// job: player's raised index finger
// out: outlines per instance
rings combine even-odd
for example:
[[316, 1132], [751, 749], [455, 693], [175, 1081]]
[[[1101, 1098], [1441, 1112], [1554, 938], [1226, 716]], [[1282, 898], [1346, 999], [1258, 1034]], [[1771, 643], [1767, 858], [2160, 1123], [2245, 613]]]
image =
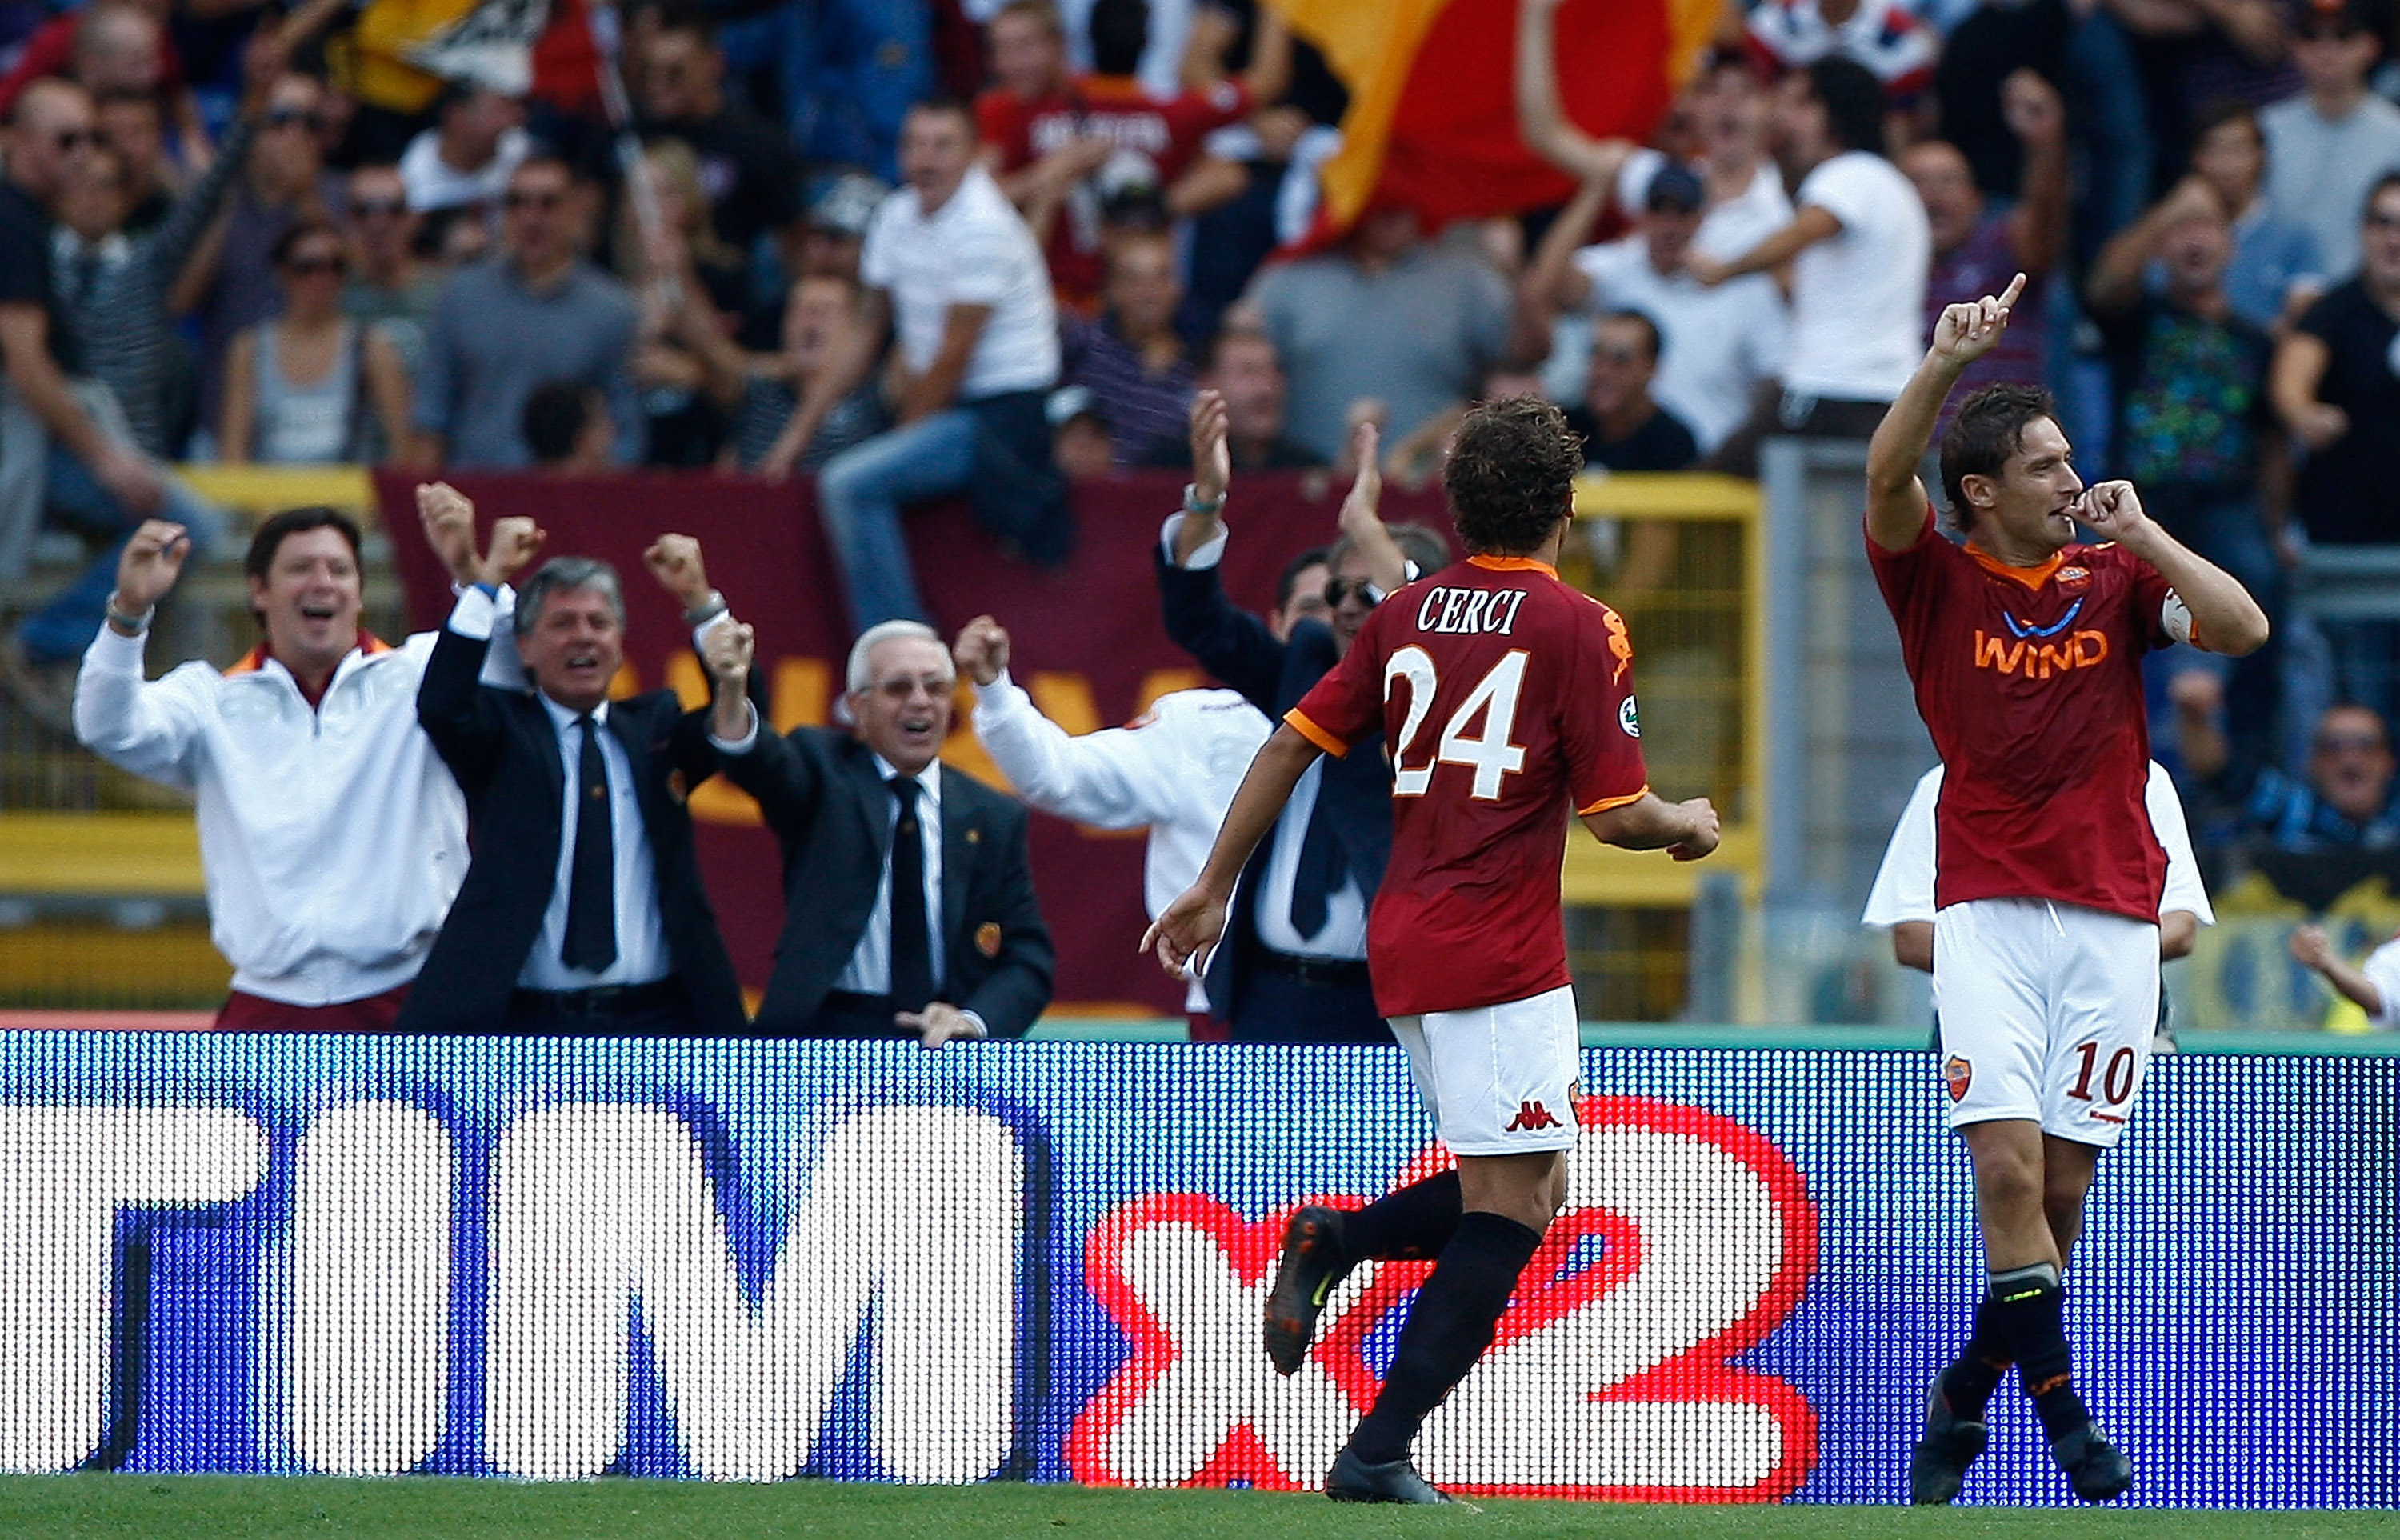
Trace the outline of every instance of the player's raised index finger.
[[2027, 282], [2026, 275], [2021, 271], [2014, 276], [2007, 289], [1998, 297], [1998, 304], [2003, 312], [2011, 308], [2021, 295]]

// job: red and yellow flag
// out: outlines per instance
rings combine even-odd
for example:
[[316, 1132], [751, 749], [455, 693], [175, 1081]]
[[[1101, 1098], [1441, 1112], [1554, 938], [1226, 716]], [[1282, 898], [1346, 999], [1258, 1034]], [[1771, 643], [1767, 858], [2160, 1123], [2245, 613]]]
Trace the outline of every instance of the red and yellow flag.
[[[1298, 34], [1316, 46], [1352, 93], [1341, 152], [1325, 166], [1322, 225], [1345, 229], [1374, 200], [1403, 202], [1421, 211], [1430, 226], [1463, 218], [1518, 211], [1561, 201], [1574, 191], [1567, 178], [1529, 151], [1517, 129], [1512, 80], [1519, 0], [1267, 0]], [[1556, 47], [1561, 94], [1570, 119], [1593, 136], [1647, 140], [1714, 31], [1723, 0], [1566, 0], [1557, 13]]]

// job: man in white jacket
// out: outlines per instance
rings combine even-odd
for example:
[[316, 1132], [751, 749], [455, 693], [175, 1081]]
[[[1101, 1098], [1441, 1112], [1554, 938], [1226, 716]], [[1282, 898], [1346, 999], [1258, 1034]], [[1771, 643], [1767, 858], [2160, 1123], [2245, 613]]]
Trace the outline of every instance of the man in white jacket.
[[[1273, 725], [1235, 689], [1196, 688], [1164, 694], [1129, 725], [1072, 737], [1045, 716], [1008, 675], [1010, 638], [992, 617], [981, 615], [963, 627], [953, 649], [958, 667], [973, 682], [976, 700], [972, 720], [980, 742], [1022, 799], [1041, 811], [1103, 828], [1149, 828], [1144, 883], [1145, 907], [1152, 919], [1195, 879], [1234, 791]], [[1322, 551], [1311, 551], [1287, 566], [1269, 627], [1280, 640], [1303, 615], [1323, 613], [1327, 570]], [[1186, 1002], [1195, 1040], [1220, 1041], [1222, 1029], [1208, 1019], [1205, 987], [1195, 974], [1189, 982]]]
[[[176, 582], [191, 543], [180, 525], [150, 520], [130, 538], [102, 626], [83, 658], [72, 708], [78, 739], [112, 763], [153, 781], [194, 791], [213, 941], [236, 970], [219, 1028], [287, 1030], [389, 1029], [443, 920], [468, 865], [466, 810], [459, 791], [417, 723], [416, 698], [433, 634], [390, 646], [363, 630], [359, 527], [345, 514], [321, 506], [280, 511], [261, 524], [244, 564], [265, 640], [229, 670], [194, 660], [145, 683], [143, 659], [152, 608]], [[503, 579], [531, 552], [531, 520], [500, 520], [491, 564], [476, 559], [472, 506], [451, 487], [419, 487], [419, 509], [429, 540], [461, 584]], [[512, 655], [496, 665], [494, 682], [508, 682], [517, 668]]]

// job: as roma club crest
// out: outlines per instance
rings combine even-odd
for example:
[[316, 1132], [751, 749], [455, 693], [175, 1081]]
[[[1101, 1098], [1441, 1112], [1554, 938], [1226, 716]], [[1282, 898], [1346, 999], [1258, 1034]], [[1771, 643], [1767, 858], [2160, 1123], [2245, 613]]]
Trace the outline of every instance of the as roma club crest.
[[998, 922], [986, 921], [977, 928], [974, 939], [976, 949], [988, 960], [996, 958], [1001, 948], [1002, 934]]
[[2062, 592], [2076, 593], [2088, 590], [2091, 580], [2091, 572], [2086, 568], [2076, 564], [2060, 567], [2054, 576], [2056, 583]]
[[1970, 1061], [1963, 1056], [1953, 1055], [1945, 1060], [1943, 1070], [1949, 1095], [1954, 1103], [1962, 1101], [1970, 1087], [1972, 1072]]

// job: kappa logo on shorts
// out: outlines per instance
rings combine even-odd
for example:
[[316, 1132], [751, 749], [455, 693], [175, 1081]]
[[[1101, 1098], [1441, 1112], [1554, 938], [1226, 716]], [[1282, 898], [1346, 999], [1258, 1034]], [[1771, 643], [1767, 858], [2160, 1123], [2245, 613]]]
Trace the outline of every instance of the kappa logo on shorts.
[[1971, 1063], [1966, 1057], [1953, 1055], [1945, 1060], [1943, 1070], [1949, 1095], [1954, 1103], [1962, 1101], [1970, 1087], [1972, 1076]]
[[1522, 1101], [1515, 1117], [1504, 1131], [1539, 1131], [1561, 1126], [1560, 1121], [1539, 1101]]

